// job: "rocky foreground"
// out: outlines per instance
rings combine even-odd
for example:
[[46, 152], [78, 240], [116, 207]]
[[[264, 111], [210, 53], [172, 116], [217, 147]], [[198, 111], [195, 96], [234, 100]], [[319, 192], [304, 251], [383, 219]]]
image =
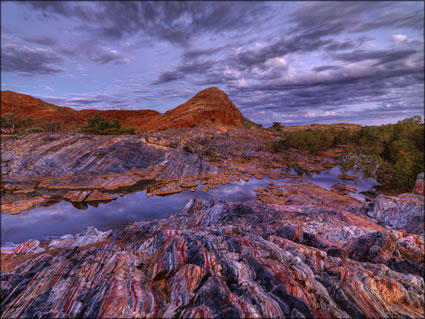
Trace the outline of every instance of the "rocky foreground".
[[375, 200], [364, 204], [343, 195], [325, 190], [311, 184], [293, 185], [278, 185], [271, 183], [268, 188], [258, 190], [259, 200], [242, 203], [232, 203], [214, 200], [207, 202], [196, 200], [189, 201], [183, 210], [167, 219], [133, 223], [120, 230], [102, 232], [90, 227], [81, 234], [27, 241], [19, 246], [2, 249], [1, 313], [6, 318], [78, 318], [161, 317], [208, 318], [216, 317], [275, 318], [279, 317], [314, 318], [424, 318], [424, 248], [423, 227], [412, 227], [423, 215], [423, 195], [407, 194], [397, 197], [378, 196]]
[[193, 189], [201, 182], [204, 191], [235, 180], [248, 180], [251, 176], [262, 179], [265, 175], [274, 178], [288, 177], [284, 170], [292, 164], [306, 171], [319, 171], [336, 165], [336, 161], [331, 157], [338, 154], [338, 150], [317, 156], [288, 150], [285, 154], [269, 152], [268, 145], [282, 137], [278, 134], [261, 130], [234, 129], [230, 132], [215, 129], [183, 128], [159, 132], [122, 136], [97, 136], [74, 133], [43, 133], [1, 138], [1, 186], [2, 198], [1, 207], [2, 213], [16, 213], [39, 206], [48, 205], [64, 199], [77, 203], [86, 201], [109, 200], [113, 198], [110, 193], [119, 193], [124, 194], [140, 190], [146, 190], [149, 196], [177, 193], [187, 189]]

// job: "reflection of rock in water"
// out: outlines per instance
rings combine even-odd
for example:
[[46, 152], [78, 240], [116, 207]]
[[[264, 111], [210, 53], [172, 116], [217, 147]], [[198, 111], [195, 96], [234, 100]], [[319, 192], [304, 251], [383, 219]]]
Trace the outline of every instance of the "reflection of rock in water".
[[88, 209], [88, 207], [87, 203], [83, 202], [71, 202], [73, 206], [74, 207], [80, 210], [84, 210]]
[[98, 207], [100, 203], [101, 204], [104, 204], [112, 202], [114, 200], [100, 200], [96, 201], [90, 201], [84, 202], [93, 207]]

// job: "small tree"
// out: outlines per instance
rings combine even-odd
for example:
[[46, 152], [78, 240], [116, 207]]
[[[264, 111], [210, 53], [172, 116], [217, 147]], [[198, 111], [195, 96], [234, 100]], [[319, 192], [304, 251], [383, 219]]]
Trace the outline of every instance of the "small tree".
[[80, 132], [85, 133], [94, 134], [109, 135], [132, 134], [134, 134], [135, 130], [134, 128], [122, 128], [118, 119], [113, 119], [112, 121], [108, 121], [98, 114], [95, 115], [87, 119], [88, 125], [81, 128]]
[[61, 124], [60, 122], [54, 121], [49, 121], [51, 122], [44, 123], [42, 126], [43, 130], [46, 132], [56, 132], [60, 130]]
[[271, 128], [276, 131], [278, 132], [282, 132], [280, 131], [282, 130], [280, 122], [274, 122]]
[[1, 119], [1, 131], [4, 133], [8, 134], [12, 134], [14, 133], [17, 126], [17, 122], [15, 114], [11, 113], [7, 113], [2, 116]]
[[27, 117], [19, 121], [18, 122], [18, 127], [21, 129], [27, 129], [31, 128], [35, 124], [35, 120], [30, 116]]

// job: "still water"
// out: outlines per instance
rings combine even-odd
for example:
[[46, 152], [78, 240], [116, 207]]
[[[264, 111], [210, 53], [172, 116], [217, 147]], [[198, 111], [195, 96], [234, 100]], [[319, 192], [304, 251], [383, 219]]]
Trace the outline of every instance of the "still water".
[[[168, 196], [162, 197], [157, 196], [146, 198], [146, 191], [141, 191], [133, 194], [129, 194], [107, 203], [100, 203], [98, 207], [88, 206], [86, 210], [77, 209], [69, 202], [63, 201], [48, 207], [40, 207], [14, 215], [1, 215], [1, 240], [2, 246], [7, 245], [11, 242], [20, 243], [26, 240], [38, 238], [45, 236], [58, 236], [79, 233], [86, 227], [91, 225], [102, 231], [112, 229], [116, 229], [130, 222], [163, 218], [181, 210], [188, 201], [193, 198], [208, 200], [213, 198], [235, 202], [256, 199], [255, 189], [266, 187], [269, 182], [280, 184], [286, 181], [286, 179], [271, 179], [266, 177], [262, 179], [251, 178], [248, 182], [240, 181], [220, 186], [205, 193], [201, 191], [202, 184], [198, 186], [195, 192], [188, 190]], [[351, 193], [350, 195], [360, 200], [364, 200], [364, 195], [358, 193], [367, 190], [378, 184], [373, 179], [362, 180], [357, 184], [353, 181], [341, 181], [337, 177], [340, 172], [338, 166], [329, 170], [303, 178], [328, 190], [332, 185], [338, 182], [342, 182], [357, 189], [357, 193]]]

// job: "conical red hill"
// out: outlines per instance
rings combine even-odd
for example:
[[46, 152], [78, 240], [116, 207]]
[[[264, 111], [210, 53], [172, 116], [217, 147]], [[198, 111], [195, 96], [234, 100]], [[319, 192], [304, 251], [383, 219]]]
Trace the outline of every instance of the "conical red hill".
[[208, 123], [209, 127], [225, 126], [242, 127], [242, 114], [223, 91], [215, 87], [211, 87], [201, 91], [192, 98], [183, 104], [154, 118], [147, 124], [146, 129], [151, 130], [161, 130], [169, 128], [191, 127], [200, 123]]

